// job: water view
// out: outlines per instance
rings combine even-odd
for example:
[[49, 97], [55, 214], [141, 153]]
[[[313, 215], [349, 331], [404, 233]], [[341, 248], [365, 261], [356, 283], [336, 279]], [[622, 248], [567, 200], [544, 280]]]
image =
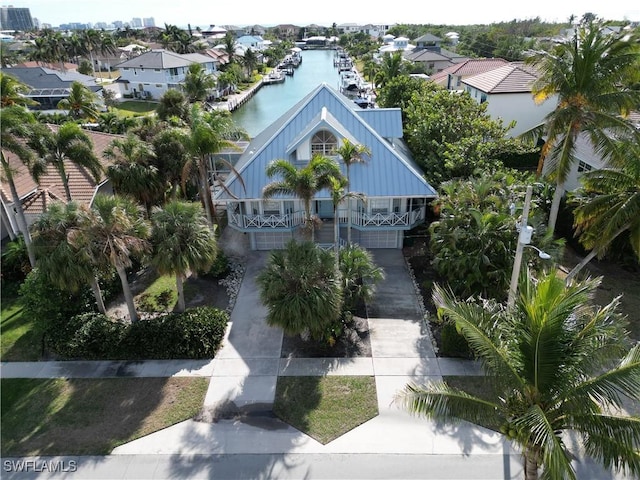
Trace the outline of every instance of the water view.
[[246, 129], [250, 136], [254, 137], [295, 104], [314, 89], [318, 85], [324, 82], [333, 87], [338, 89], [340, 76], [337, 69], [333, 67], [334, 50], [305, 50], [302, 54], [303, 61], [292, 76], [287, 76], [284, 83], [263, 86], [252, 99], [233, 113], [233, 120]]

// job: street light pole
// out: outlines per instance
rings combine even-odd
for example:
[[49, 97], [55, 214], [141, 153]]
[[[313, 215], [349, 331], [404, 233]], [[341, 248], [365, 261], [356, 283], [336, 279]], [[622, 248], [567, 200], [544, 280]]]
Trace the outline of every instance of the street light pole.
[[509, 290], [508, 294], [507, 307], [508, 309], [512, 309], [515, 303], [516, 296], [517, 292], [518, 282], [523, 253], [524, 246], [530, 242], [530, 232], [527, 224], [529, 213], [532, 194], [532, 185], [527, 186], [524, 208], [520, 224], [520, 230], [518, 238], [514, 262]]

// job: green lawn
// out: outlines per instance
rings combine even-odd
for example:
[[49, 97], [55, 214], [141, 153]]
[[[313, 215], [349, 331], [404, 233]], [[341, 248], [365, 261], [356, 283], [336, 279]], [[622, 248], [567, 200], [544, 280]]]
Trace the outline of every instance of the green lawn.
[[374, 377], [362, 376], [329, 376], [325, 377], [278, 377], [275, 399], [273, 408], [276, 416], [320, 442], [326, 444], [356, 427], [378, 415], [376, 390]]
[[36, 361], [40, 359], [42, 346], [42, 333], [39, 326], [34, 320], [23, 315], [23, 310], [18, 296], [12, 295], [5, 295], [3, 291], [2, 297], [0, 317], [0, 359], [3, 361]]
[[99, 379], [1, 379], [2, 422], [1, 439], [1, 455], [6, 456], [49, 455], [80, 455], [107, 454], [117, 446], [195, 416], [201, 408], [208, 385], [208, 378], [121, 378]]
[[148, 114], [154, 112], [158, 106], [157, 102], [142, 101], [136, 100], [128, 100], [117, 104], [117, 106], [112, 108], [113, 111], [121, 115], [126, 116], [136, 116]]

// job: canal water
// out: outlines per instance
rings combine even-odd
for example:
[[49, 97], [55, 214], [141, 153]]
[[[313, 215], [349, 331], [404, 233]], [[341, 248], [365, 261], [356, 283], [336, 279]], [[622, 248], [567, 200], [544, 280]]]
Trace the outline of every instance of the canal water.
[[253, 138], [310, 92], [317, 86], [323, 82], [338, 90], [340, 77], [337, 69], [333, 65], [335, 50], [304, 50], [302, 54], [302, 62], [292, 76], [287, 76], [285, 82], [279, 84], [265, 85], [246, 103], [232, 114], [234, 121], [245, 129], [249, 134]]

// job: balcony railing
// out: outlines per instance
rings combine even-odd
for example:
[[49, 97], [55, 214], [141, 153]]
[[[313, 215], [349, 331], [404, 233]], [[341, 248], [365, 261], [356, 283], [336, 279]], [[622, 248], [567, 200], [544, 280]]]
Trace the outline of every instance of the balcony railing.
[[[366, 229], [368, 227], [400, 227], [411, 228], [417, 223], [425, 218], [425, 207], [424, 206], [402, 213], [380, 213], [370, 214], [362, 212], [352, 212], [352, 226]], [[285, 214], [245, 215], [237, 213], [233, 213], [229, 211], [228, 215], [230, 224], [242, 229], [285, 228], [290, 229], [298, 226], [304, 223], [305, 215], [303, 211]], [[341, 208], [338, 212], [339, 222], [344, 225], [348, 223], [348, 210]]]

